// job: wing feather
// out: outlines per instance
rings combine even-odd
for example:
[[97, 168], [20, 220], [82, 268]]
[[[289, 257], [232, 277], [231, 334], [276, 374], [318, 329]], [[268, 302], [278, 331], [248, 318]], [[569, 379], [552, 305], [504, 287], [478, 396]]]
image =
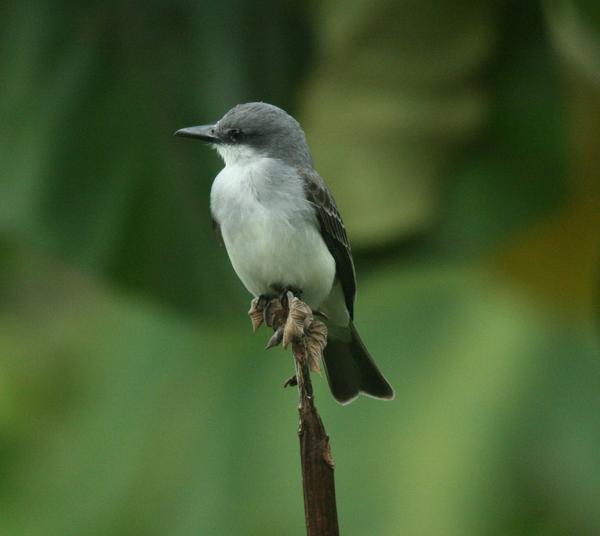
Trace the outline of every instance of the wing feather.
[[353, 318], [353, 310], [356, 291], [356, 281], [355, 270], [350, 246], [345, 227], [334, 199], [323, 180], [316, 172], [303, 174], [307, 199], [314, 205], [317, 217], [322, 233], [325, 242], [336, 263], [336, 273], [341, 283], [347, 308], [351, 319]]

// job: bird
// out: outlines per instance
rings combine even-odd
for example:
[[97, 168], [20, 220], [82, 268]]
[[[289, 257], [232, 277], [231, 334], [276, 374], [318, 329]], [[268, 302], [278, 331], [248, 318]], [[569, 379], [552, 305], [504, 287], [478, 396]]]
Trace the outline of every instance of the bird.
[[256, 298], [270, 298], [290, 290], [315, 311], [322, 313], [328, 329], [328, 340], [323, 352], [326, 375], [332, 396], [341, 404], [348, 404], [362, 394], [379, 399], [390, 400], [394, 398], [394, 390], [374, 362], [354, 325], [354, 305], [356, 293], [356, 274], [350, 245], [345, 227], [333, 197], [325, 182], [315, 169], [305, 134], [299, 122], [281, 108], [264, 102], [237, 104], [215, 123], [185, 128], [175, 131], [176, 136], [198, 139], [212, 146], [222, 158], [224, 166], [213, 181], [210, 196], [210, 207], [214, 228], [224, 244], [234, 270], [246, 289]]

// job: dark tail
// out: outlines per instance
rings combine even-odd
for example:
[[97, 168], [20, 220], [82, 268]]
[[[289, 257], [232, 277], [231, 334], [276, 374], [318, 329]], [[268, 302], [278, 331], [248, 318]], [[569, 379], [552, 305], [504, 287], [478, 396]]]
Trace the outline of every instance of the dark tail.
[[348, 343], [330, 336], [324, 351], [324, 359], [327, 377], [331, 392], [336, 400], [343, 404], [348, 404], [358, 397], [361, 392], [376, 398], [390, 400], [394, 398], [394, 393], [393, 389], [378, 368], [362, 342], [352, 322], [351, 321], [348, 329], [351, 337]]

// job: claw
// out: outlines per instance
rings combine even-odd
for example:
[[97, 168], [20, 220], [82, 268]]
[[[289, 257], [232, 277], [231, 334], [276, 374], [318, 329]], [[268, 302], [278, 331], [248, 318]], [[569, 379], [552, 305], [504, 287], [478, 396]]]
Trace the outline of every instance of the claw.
[[283, 337], [283, 330], [284, 329], [281, 328], [277, 329], [269, 340], [266, 346], [267, 350], [281, 344]]
[[318, 310], [313, 310], [312, 312], [314, 317], [324, 319], [322, 320], [327, 320], [329, 319], [327, 315], [324, 313]]

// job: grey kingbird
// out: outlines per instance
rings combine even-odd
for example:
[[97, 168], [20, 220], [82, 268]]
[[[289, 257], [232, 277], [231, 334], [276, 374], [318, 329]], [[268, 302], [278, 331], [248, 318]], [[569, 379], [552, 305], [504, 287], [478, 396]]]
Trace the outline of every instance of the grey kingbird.
[[178, 130], [174, 135], [199, 139], [212, 145], [222, 157], [225, 165], [213, 182], [210, 198], [210, 206], [214, 224], [224, 243], [234, 270], [248, 291], [256, 297], [273, 297], [288, 289], [301, 293], [301, 299], [313, 309], [324, 313], [328, 330], [328, 341], [323, 354], [330, 389], [336, 400], [343, 404], [353, 401], [361, 392], [379, 399], [393, 399], [394, 391], [377, 367], [354, 327], [353, 319], [356, 284], [354, 264], [345, 228], [335, 202], [324, 181], [315, 170], [303, 130], [297, 121], [280, 108], [261, 102], [239, 104], [226, 113], [217, 123]]

